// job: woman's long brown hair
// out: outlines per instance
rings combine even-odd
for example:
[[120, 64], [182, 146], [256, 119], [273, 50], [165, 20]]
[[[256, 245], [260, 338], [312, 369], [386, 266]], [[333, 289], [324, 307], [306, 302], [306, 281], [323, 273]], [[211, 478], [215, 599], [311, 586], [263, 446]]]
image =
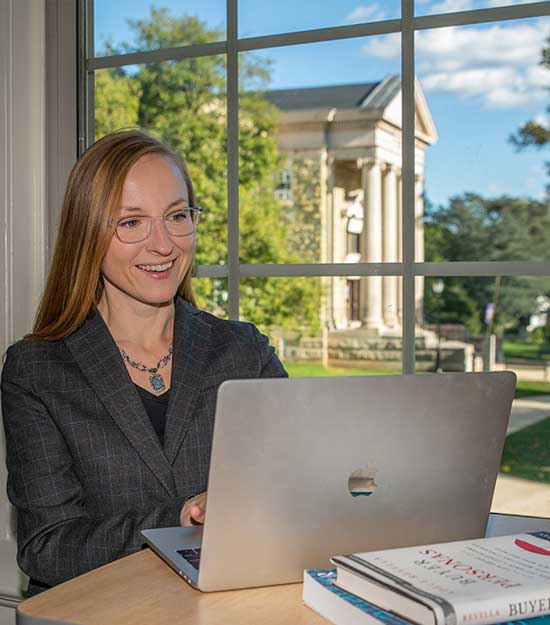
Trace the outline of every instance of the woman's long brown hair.
[[[53, 259], [45, 290], [41, 299], [32, 333], [24, 338], [31, 340], [55, 341], [63, 339], [79, 328], [90, 313], [95, 313], [103, 291], [101, 265], [114, 232], [112, 223], [119, 210], [124, 182], [131, 167], [143, 156], [154, 154], [165, 156], [173, 160], [180, 170], [187, 187], [190, 205], [195, 205], [195, 194], [189, 174], [184, 161], [161, 142], [139, 130], [125, 130], [108, 134], [96, 142], [78, 159], [71, 172], [68, 180]], [[178, 288], [179, 295], [195, 305], [191, 284], [192, 263]]]

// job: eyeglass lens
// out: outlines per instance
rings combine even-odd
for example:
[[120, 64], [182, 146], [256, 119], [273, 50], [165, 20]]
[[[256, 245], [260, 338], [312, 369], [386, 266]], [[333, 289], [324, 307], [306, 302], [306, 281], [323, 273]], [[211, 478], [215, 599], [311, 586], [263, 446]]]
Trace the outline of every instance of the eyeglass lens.
[[[150, 235], [152, 227], [152, 221], [157, 218], [134, 216], [121, 219], [117, 224], [116, 232], [119, 239], [123, 242], [131, 243], [140, 241], [145, 239]], [[162, 218], [169, 234], [173, 236], [186, 236], [192, 234], [198, 221], [200, 212], [199, 210], [185, 209], [180, 209], [170, 213]]]

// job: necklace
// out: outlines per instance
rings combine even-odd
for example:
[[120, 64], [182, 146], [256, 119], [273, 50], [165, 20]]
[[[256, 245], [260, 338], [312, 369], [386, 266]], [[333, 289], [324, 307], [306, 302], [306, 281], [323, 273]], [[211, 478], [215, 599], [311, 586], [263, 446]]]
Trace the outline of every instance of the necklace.
[[136, 362], [131, 359], [124, 349], [118, 346], [124, 360], [131, 366], [140, 371], [148, 372], [150, 375], [149, 380], [154, 392], [158, 394], [165, 390], [166, 386], [163, 377], [158, 371], [160, 369], [165, 366], [171, 360], [173, 349], [173, 344], [169, 348], [168, 353], [160, 359], [155, 367], [148, 367], [142, 363]]

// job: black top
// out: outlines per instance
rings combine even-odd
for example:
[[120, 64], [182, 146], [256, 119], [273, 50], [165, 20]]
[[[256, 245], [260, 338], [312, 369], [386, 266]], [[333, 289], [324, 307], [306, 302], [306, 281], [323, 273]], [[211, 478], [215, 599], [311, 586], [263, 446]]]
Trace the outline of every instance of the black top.
[[161, 447], [164, 445], [164, 436], [166, 421], [166, 414], [168, 406], [169, 395], [170, 391], [168, 390], [158, 396], [151, 393], [136, 384], [135, 386], [137, 390], [159, 440]]

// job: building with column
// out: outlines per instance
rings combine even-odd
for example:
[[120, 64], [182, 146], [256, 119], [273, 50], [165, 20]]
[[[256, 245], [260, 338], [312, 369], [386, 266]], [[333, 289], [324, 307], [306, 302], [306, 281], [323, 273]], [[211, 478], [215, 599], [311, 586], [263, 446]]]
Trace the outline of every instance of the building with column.
[[[266, 93], [267, 99], [281, 111], [277, 137], [279, 150], [287, 156], [287, 165], [284, 171], [278, 193], [282, 202], [299, 210], [301, 200], [295, 196], [296, 178], [304, 163], [308, 163], [307, 171], [316, 179], [319, 216], [318, 248], [316, 255], [305, 258], [303, 262], [399, 262], [402, 258], [401, 231], [401, 175], [402, 153], [401, 128], [401, 81], [398, 75], [390, 75], [378, 82], [313, 88], [278, 90]], [[401, 279], [396, 276], [376, 276], [365, 279], [354, 277], [336, 277], [327, 279], [326, 300], [326, 320], [330, 329], [335, 330], [357, 327], [369, 328], [379, 334], [401, 334]], [[416, 259], [421, 262], [424, 258], [423, 215], [424, 157], [426, 149], [437, 140], [437, 133], [420, 85], [417, 80], [415, 89]], [[423, 278], [417, 278], [417, 317], [422, 318]]]

